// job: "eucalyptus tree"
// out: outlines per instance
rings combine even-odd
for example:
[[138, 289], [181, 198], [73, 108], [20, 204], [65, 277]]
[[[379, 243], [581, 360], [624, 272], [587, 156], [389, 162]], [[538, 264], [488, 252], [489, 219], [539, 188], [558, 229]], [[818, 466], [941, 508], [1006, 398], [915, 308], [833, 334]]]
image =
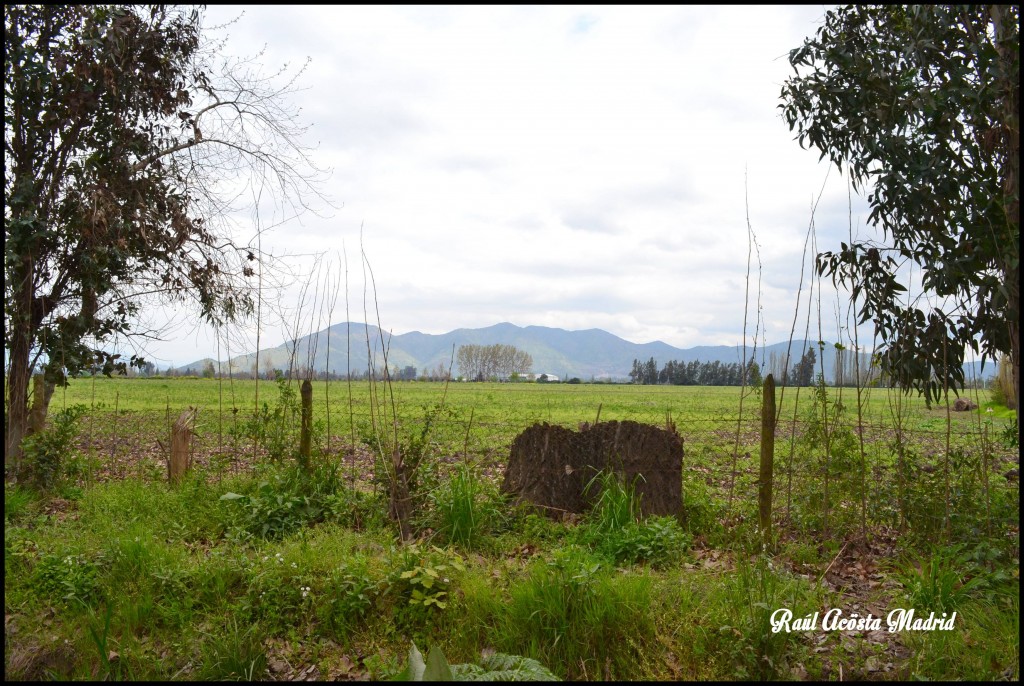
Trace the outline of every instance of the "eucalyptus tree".
[[[938, 399], [946, 389], [964, 388], [963, 362], [967, 348], [981, 353], [983, 361], [1005, 354], [1012, 363], [1015, 395], [1019, 397], [1019, 6], [880, 6], [843, 6], [828, 12], [816, 34], [788, 54], [795, 74], [783, 84], [780, 109], [802, 147], [815, 147], [868, 192], [869, 222], [881, 229], [882, 239], [844, 242], [838, 251], [817, 255], [818, 271], [849, 287], [863, 323], [871, 319], [882, 342], [881, 367], [901, 388], [921, 390], [929, 401]], [[918, 272], [926, 298], [907, 297], [911, 271]]]
[[274, 194], [281, 217], [302, 211], [316, 190], [320, 173], [300, 140], [304, 130], [288, 97], [295, 91], [295, 77], [283, 72], [267, 77], [252, 60], [225, 59], [203, 29], [198, 9], [159, 6], [5, 5], [5, 281], [4, 338], [8, 369], [6, 386], [5, 465], [16, 465], [28, 426], [28, 383], [33, 369], [42, 368], [48, 392], [33, 401], [46, 407], [52, 387], [90, 368], [109, 374], [144, 362], [138, 356], [126, 361], [108, 349], [114, 337], [154, 335], [139, 320], [145, 309], [159, 304], [190, 305], [199, 316], [215, 323], [243, 316], [253, 310], [250, 283], [260, 251], [237, 243], [225, 218], [240, 198]]

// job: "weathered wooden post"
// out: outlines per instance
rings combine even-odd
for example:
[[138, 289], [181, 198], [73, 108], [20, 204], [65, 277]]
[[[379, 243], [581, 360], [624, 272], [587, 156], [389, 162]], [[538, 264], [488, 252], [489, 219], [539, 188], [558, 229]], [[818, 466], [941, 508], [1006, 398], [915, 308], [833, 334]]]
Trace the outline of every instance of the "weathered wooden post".
[[194, 433], [189, 423], [194, 422], [197, 409], [191, 408], [181, 413], [172, 426], [171, 447], [168, 463], [169, 483], [174, 484], [179, 483], [190, 467], [191, 444]]
[[313, 394], [311, 381], [307, 379], [303, 381], [300, 389], [301, 407], [301, 421], [299, 455], [300, 464], [307, 472], [310, 468], [311, 439], [312, 423], [312, 400]]
[[776, 412], [775, 385], [773, 375], [769, 374], [764, 380], [762, 392], [763, 393], [761, 435], [760, 469], [758, 494], [759, 498], [759, 522], [763, 540], [770, 538], [772, 522], [772, 502], [775, 418]]

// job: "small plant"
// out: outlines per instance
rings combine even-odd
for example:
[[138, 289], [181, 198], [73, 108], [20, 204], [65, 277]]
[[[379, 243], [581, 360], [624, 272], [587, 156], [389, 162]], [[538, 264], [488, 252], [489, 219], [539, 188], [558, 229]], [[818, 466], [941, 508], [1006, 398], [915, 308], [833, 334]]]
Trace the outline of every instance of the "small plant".
[[1015, 418], [1006, 424], [1001, 434], [1001, 441], [1005, 447], [1013, 449], [1019, 447], [1019, 430], [1018, 419]]
[[433, 546], [434, 556], [416, 556], [417, 550], [413, 549], [409, 551], [415, 561], [412, 567], [400, 573], [400, 578], [406, 582], [408, 590], [408, 604], [443, 609], [447, 607], [446, 597], [451, 580], [449, 576], [454, 571], [465, 571], [462, 557]]
[[545, 664], [560, 666], [567, 678], [582, 678], [587, 674], [637, 674], [647, 643], [653, 639], [655, 632], [649, 609], [653, 601], [650, 576], [616, 572], [585, 548], [570, 544], [554, 553], [551, 560], [536, 559], [527, 568], [525, 575], [511, 585], [506, 606], [499, 616], [500, 624], [493, 634], [496, 648], [505, 652], [527, 654]]
[[373, 580], [369, 575], [364, 564], [348, 564], [334, 569], [328, 577], [325, 593], [326, 600], [317, 606], [318, 617], [327, 623], [336, 634], [345, 637], [362, 620], [367, 616], [381, 588], [382, 584]]
[[664, 566], [678, 561], [689, 545], [691, 538], [680, 526], [675, 518], [666, 516], [652, 516], [641, 522], [633, 522], [616, 532], [605, 536], [596, 549], [600, 552], [604, 552], [617, 564], [647, 562], [656, 567]]
[[785, 658], [789, 643], [794, 640], [788, 632], [772, 632], [771, 617], [774, 610], [780, 607], [794, 608], [794, 614], [799, 615], [803, 610], [794, 582], [785, 579], [773, 569], [770, 561], [762, 555], [752, 562], [742, 558], [738, 561], [736, 573], [729, 581], [726, 589], [732, 622], [719, 628], [724, 650], [734, 664], [734, 677], [741, 679], [770, 679], [788, 673]]
[[[299, 402], [295, 387], [277, 369], [275, 381], [278, 388], [278, 398], [272, 410], [266, 402], [250, 419], [231, 426], [228, 434], [237, 440], [244, 439], [252, 440], [266, 451], [271, 460], [279, 462], [298, 454], [299, 442]], [[312, 427], [314, 443], [318, 443], [324, 432], [322, 422], [317, 421]]]
[[602, 470], [585, 487], [584, 492], [589, 495], [596, 487], [599, 492], [588, 519], [597, 530], [603, 533], [619, 530], [637, 520], [639, 512], [639, 500], [636, 496], [634, 484], [627, 486], [612, 470]]
[[97, 628], [91, 620], [88, 627], [89, 636], [96, 650], [104, 670], [102, 680], [107, 680], [114, 671], [116, 676], [120, 676], [120, 663], [115, 663], [116, 669], [112, 671], [112, 665], [107, 648], [110, 627], [113, 609], [112, 604], [107, 603], [104, 615], [102, 628]]
[[73, 454], [73, 444], [78, 432], [78, 420], [88, 409], [83, 405], [73, 405], [55, 414], [49, 426], [40, 431], [25, 438], [22, 444], [24, 454], [22, 467], [28, 481], [41, 490], [50, 489], [64, 477], [67, 461]]

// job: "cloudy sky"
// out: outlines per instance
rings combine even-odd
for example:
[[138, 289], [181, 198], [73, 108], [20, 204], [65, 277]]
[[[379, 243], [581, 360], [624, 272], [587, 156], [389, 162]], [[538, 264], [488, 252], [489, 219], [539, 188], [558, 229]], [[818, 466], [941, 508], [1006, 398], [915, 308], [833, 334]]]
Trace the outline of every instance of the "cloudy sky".
[[[834, 249], [849, 233], [846, 179], [797, 144], [777, 108], [782, 83], [792, 72], [785, 57], [821, 24], [826, 7], [271, 7], [212, 7], [205, 12], [206, 26], [241, 18], [216, 35], [227, 36], [226, 53], [258, 57], [268, 75], [287, 63], [292, 74], [311, 58], [294, 94], [317, 164], [332, 170], [322, 189], [332, 205], [313, 199], [317, 211], [265, 233], [262, 248], [302, 269], [319, 252], [341, 273], [343, 246], [348, 255], [350, 319], [362, 320], [363, 277], [359, 256], [360, 234], [375, 277], [381, 324], [392, 331], [437, 333], [504, 322], [578, 329], [602, 328], [633, 342], [660, 340], [679, 347], [742, 343], [748, 249], [747, 213], [760, 247], [764, 336], [770, 344], [789, 337], [813, 201], [822, 193], [815, 218], [818, 250]], [[216, 352], [215, 338], [179, 317], [173, 341], [147, 346], [160, 365], [185, 363]], [[284, 341], [282, 325], [270, 322], [263, 326], [261, 348]], [[835, 296], [827, 290], [821, 313], [835, 340]], [[853, 196], [853, 230], [864, 235], [865, 202]], [[756, 262], [751, 284], [748, 345], [752, 340], [757, 294]], [[298, 301], [294, 287], [276, 301], [286, 310]], [[346, 318], [343, 293], [331, 321]]]

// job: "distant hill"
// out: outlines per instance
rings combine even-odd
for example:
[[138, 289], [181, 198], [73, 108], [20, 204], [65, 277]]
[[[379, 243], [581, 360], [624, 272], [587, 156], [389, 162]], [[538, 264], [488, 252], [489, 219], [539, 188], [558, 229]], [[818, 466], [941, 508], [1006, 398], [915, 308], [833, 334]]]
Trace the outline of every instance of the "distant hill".
[[[741, 346], [699, 346], [682, 350], [659, 341], [640, 344], [627, 341], [601, 329], [575, 331], [539, 326], [520, 327], [507, 322], [476, 329], [459, 329], [443, 334], [425, 334], [417, 331], [388, 336], [375, 326], [352, 322], [335, 324], [317, 333], [300, 338], [294, 346], [296, 367], [310, 366], [317, 372], [327, 371], [342, 375], [350, 371], [356, 375], [366, 371], [369, 354], [374, 356], [375, 368], [380, 369], [383, 363], [382, 349], [387, 345], [389, 367], [400, 369], [411, 365], [420, 374], [442, 367], [447, 369], [458, 346], [470, 344], [485, 345], [502, 344], [511, 345], [530, 354], [534, 363], [532, 372], [552, 374], [562, 379], [577, 377], [583, 380], [628, 380], [634, 358], [643, 362], [653, 357], [660, 368], [668, 361], [740, 363], [743, 355]], [[766, 369], [773, 356], [781, 362], [790, 346], [790, 367], [799, 359], [808, 342], [796, 339], [791, 346], [786, 342], [774, 344], [758, 350], [756, 359]], [[274, 368], [287, 369], [293, 350], [292, 342], [260, 351], [261, 372], [269, 362]], [[256, 359], [255, 353], [232, 357], [231, 369], [240, 372], [251, 372]], [[830, 383], [834, 378], [835, 355], [832, 344], [825, 342], [825, 376]], [[200, 374], [209, 358], [178, 367], [178, 371]], [[862, 368], [866, 368], [868, 356], [862, 354]], [[456, 365], [452, 371], [456, 377], [460, 372]], [[748, 346], [747, 357], [753, 352]]]

